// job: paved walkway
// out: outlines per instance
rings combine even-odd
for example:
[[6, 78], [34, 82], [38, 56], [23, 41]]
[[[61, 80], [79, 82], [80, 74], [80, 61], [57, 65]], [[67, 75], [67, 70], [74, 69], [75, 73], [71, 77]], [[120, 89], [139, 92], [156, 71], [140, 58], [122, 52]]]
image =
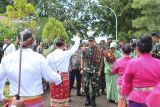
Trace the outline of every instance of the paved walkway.
[[[84, 106], [85, 98], [84, 96], [80, 97], [82, 96], [76, 96], [76, 91], [74, 88], [72, 91], [71, 97], [72, 101], [70, 103], [70, 107], [85, 107], [87, 106]], [[106, 96], [102, 95], [99, 97], [98, 96], [96, 100], [97, 106], [95, 107], [118, 107], [114, 104], [110, 103], [106, 100]], [[49, 104], [49, 92], [46, 92], [45, 96], [44, 94], [45, 103], [45, 107], [50, 107]], [[86, 107], [91, 107], [92, 106], [88, 106]]]

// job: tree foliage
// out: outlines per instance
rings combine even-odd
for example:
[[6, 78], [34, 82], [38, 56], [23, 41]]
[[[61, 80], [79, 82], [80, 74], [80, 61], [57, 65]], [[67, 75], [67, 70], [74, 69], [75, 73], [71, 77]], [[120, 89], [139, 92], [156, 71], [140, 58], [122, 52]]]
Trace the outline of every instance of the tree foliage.
[[12, 28], [11, 30], [11, 28], [7, 26], [2, 23], [0, 23], [0, 42], [2, 42], [4, 38], [8, 38], [12, 39], [10, 38], [15, 39], [14, 37], [16, 36], [14, 36], [15, 34], [13, 30]]
[[[125, 33], [123, 34], [128, 34], [129, 32], [129, 37], [130, 36], [134, 34], [130, 34], [131, 31], [132, 33], [136, 31], [137, 29], [132, 26], [132, 20], [139, 16], [140, 16], [140, 9], [136, 8], [132, 8], [132, 6], [133, 0], [113, 0], [115, 1], [107, 0], [99, 0], [101, 5], [103, 5], [103, 6], [112, 8], [115, 12], [117, 16], [118, 22], [118, 34], [119, 34], [121, 35], [118, 35], [118, 39], [121, 38], [119, 39], [123, 38], [121, 34], [121, 32]], [[110, 14], [112, 14], [112, 16], [113, 17], [109, 17], [109, 13], [108, 13], [104, 16], [102, 17], [105, 17], [107, 22], [108, 22], [106, 29], [110, 34], [115, 35], [115, 19], [113, 15], [110, 10]]]
[[0, 0], [0, 13], [2, 13], [2, 14], [6, 12], [6, 6], [12, 4], [12, 0]]
[[138, 35], [146, 33], [150, 33], [149, 34], [152, 32], [156, 32], [154, 31], [160, 32], [160, 25], [159, 27], [160, 23], [160, 1], [158, 0], [133, 0], [133, 2], [132, 7], [138, 9], [140, 9], [141, 15], [134, 20], [133, 21], [133, 27], [137, 28], [139, 30], [134, 34]]
[[34, 16], [36, 16], [36, 12], [33, 5], [31, 3], [27, 3], [27, 0], [13, 0], [14, 2], [12, 7], [12, 5], [8, 5], [7, 8], [7, 12], [6, 12], [9, 18], [14, 19], [14, 18], [17, 19], [23, 19], [27, 17]]
[[13, 0], [13, 5], [8, 5], [6, 8], [6, 13], [8, 20], [7, 18], [7, 23], [12, 23], [12, 27], [15, 27], [17, 31], [20, 30], [27, 28], [29, 28], [33, 31], [35, 30], [37, 26], [37, 22], [36, 20], [37, 14], [35, 9], [33, 5], [32, 4], [27, 2], [27, 0]]
[[66, 32], [64, 27], [63, 26], [61, 22], [52, 17], [52, 19], [51, 17], [45, 25], [43, 29], [42, 36], [45, 41], [46, 39], [50, 41], [53, 41], [56, 37], [60, 38], [60, 37], [65, 39], [66, 40], [70, 39], [69, 38]]
[[[115, 17], [111, 9], [114, 11], [117, 16], [118, 20], [118, 40], [127, 40], [132, 37], [134, 33], [135, 36], [142, 34], [140, 33], [149, 33], [155, 31], [159, 32], [160, 26], [159, 27], [160, 21], [160, 10], [160, 0], [13, 0], [13, 3], [7, 1], [11, 0], [5, 0], [6, 2], [0, 3], [2, 10], [4, 6], [8, 5], [8, 3], [14, 4], [12, 5], [7, 6], [7, 16], [11, 19], [16, 19], [23, 20], [28, 23], [25, 23], [16, 25], [15, 27], [20, 27], [18, 26], [24, 27], [26, 26], [32, 28], [30, 29], [35, 29], [37, 26], [37, 20], [34, 20], [30, 21], [31, 18], [32, 20], [32, 16], [37, 17], [37, 13], [39, 14], [40, 18], [40, 22], [41, 30], [43, 27], [45, 22], [46, 22], [47, 18], [54, 17], [62, 23], [67, 32], [67, 34], [56, 34], [54, 30], [49, 28], [48, 32], [53, 32], [55, 33], [49, 34], [51, 33], [42, 33], [46, 35], [45, 36], [43, 35], [44, 38], [52, 38], [52, 39], [57, 36], [60, 36], [67, 35], [70, 37], [80, 30], [84, 32], [82, 33], [87, 36], [87, 31], [90, 30], [94, 30], [95, 32], [95, 36], [104, 35], [112, 35], [115, 39], [116, 29]], [[51, 24], [48, 25], [46, 23], [45, 27], [48, 26], [53, 26], [51, 27], [55, 26]], [[102, 5], [104, 7], [100, 7], [98, 4]], [[50, 23], [51, 18], [47, 23]], [[42, 32], [47, 32], [47, 30], [45, 31]], [[53, 23], [57, 23], [56, 21]], [[58, 32], [60, 31], [55, 31]]]

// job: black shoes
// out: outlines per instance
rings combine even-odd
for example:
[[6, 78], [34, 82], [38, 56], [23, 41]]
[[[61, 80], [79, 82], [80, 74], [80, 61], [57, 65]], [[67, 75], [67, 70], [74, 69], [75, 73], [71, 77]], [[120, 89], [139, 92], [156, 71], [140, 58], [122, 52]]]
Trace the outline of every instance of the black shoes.
[[98, 91], [96, 94], [96, 97], [99, 97], [100, 95], [100, 93]]
[[115, 103], [115, 100], [107, 100], [111, 103]]
[[95, 107], [96, 105], [96, 103], [92, 101], [91, 104], [92, 107]]
[[78, 92], [77, 91], [77, 96], [85, 96], [85, 93], [83, 92], [84, 93]]
[[92, 96], [91, 105], [93, 107], [95, 107], [96, 106], [95, 97], [96, 96]]
[[92, 99], [90, 101], [90, 96], [88, 94], [86, 97], [87, 99], [85, 103], [85, 106], [90, 106], [91, 105], [93, 107], [97, 106], [96, 105], [95, 98], [97, 97], [93, 96], [92, 95]]
[[72, 101], [70, 97], [69, 100], [70, 103]]
[[90, 106], [91, 105], [90, 94], [89, 96], [87, 93], [86, 98], [85, 106]]
[[102, 95], [106, 95], [106, 93], [104, 90], [102, 91], [101, 92]]
[[91, 101], [87, 100], [86, 99], [85, 106], [90, 106], [91, 105]]

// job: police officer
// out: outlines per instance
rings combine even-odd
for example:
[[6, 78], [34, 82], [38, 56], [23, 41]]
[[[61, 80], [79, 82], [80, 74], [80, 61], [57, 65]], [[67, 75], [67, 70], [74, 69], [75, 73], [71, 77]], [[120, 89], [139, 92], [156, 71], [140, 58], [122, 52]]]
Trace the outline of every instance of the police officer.
[[[100, 76], [101, 71], [102, 63], [100, 63], [102, 59], [102, 57], [98, 59], [100, 60], [98, 61], [96, 60], [98, 55], [100, 55], [99, 50], [96, 49], [98, 49], [98, 45], [97, 47], [96, 44], [94, 37], [89, 37], [88, 40], [89, 46], [83, 50], [82, 54], [81, 63], [81, 72], [83, 75], [84, 89], [86, 97], [85, 107], [86, 106], [90, 106], [88, 105], [96, 106], [95, 98], [96, 96], [96, 92], [98, 91], [99, 87], [98, 80], [99, 80], [98, 76]], [[91, 80], [92, 96], [90, 99], [90, 95], [89, 88], [90, 82]], [[98, 62], [99, 64], [95, 63]]]

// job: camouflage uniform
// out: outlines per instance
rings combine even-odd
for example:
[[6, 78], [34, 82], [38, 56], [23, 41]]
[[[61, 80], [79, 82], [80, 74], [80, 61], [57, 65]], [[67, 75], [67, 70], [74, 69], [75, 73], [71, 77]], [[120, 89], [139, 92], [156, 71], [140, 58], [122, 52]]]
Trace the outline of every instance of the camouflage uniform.
[[160, 59], [160, 52], [159, 54], [160, 50], [160, 43], [157, 43], [153, 44], [152, 52], [152, 56], [156, 58]]
[[158, 41], [158, 33], [156, 32], [152, 32], [154, 33], [151, 33], [153, 43], [152, 47], [153, 45], [152, 50], [152, 56], [158, 59], [160, 59], [160, 43]]
[[[96, 47], [95, 45], [94, 47], [86, 49], [84, 52], [83, 50], [82, 57], [84, 60], [84, 76], [83, 74], [84, 90], [88, 101], [89, 100], [90, 102], [90, 97], [89, 88], [90, 82], [91, 80], [92, 94], [92, 99], [93, 97], [95, 101], [95, 97], [97, 90], [98, 92], [99, 86], [99, 79], [98, 74], [97, 72], [99, 68], [99, 64], [97, 64], [94, 60], [94, 56], [97, 55], [97, 56], [102, 54], [97, 53], [95, 50], [96, 48], [98, 49], [97, 45]], [[103, 58], [100, 58], [100, 62], [101, 60]]]

